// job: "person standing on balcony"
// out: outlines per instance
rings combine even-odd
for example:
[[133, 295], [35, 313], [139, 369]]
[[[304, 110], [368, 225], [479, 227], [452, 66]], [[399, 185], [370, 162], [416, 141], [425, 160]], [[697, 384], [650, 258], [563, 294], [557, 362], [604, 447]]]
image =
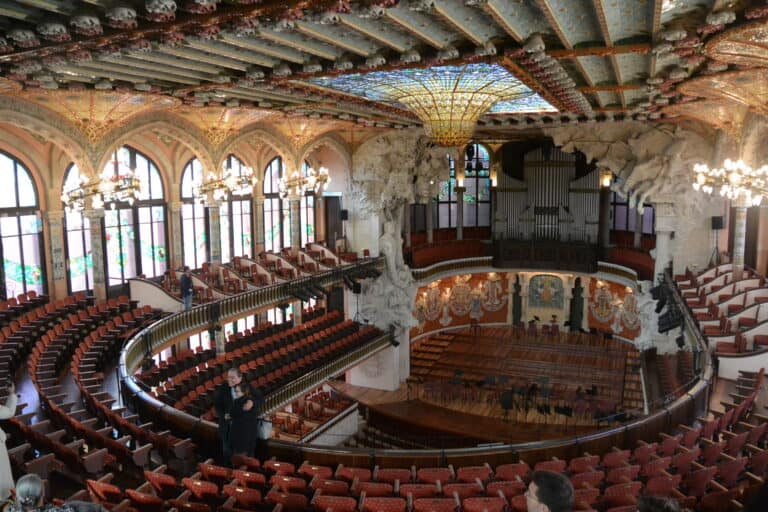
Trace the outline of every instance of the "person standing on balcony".
[[184, 305], [184, 310], [188, 310], [191, 309], [194, 290], [192, 279], [190, 274], [189, 267], [185, 266], [182, 275], [180, 279], [180, 288]]
[[[2, 429], [0, 429], [0, 500], [7, 499], [14, 488], [14, 482], [10, 462], [5, 444], [6, 439], [6, 435]], [[18, 400], [14, 382], [9, 380], [8, 387], [8, 396], [4, 405], [0, 407], [0, 419], [8, 419], [13, 417], [16, 413], [16, 408]]]

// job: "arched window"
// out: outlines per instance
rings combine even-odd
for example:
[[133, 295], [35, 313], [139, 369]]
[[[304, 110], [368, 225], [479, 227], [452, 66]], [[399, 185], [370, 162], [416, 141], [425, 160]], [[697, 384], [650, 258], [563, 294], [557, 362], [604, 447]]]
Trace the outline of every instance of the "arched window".
[[43, 263], [42, 229], [37, 192], [31, 173], [16, 159], [0, 151], [0, 181], [5, 189], [0, 194], [0, 255], [2, 259], [2, 295], [7, 298], [31, 291], [43, 294], [46, 287]]
[[[93, 286], [93, 262], [91, 246], [90, 221], [82, 211], [65, 211], [64, 223], [65, 233], [65, 252], [68, 265], [68, 288], [71, 293], [80, 291], [91, 290]], [[66, 171], [62, 192], [74, 190], [81, 186], [81, 182], [79, 168], [73, 162]]]
[[145, 156], [131, 147], [123, 146], [114, 153], [112, 159], [105, 168], [104, 174], [111, 173], [117, 176], [125, 173], [127, 169], [133, 169], [141, 184], [138, 200], [132, 205], [126, 201], [115, 203], [113, 208], [105, 211], [105, 230], [107, 253], [106, 268], [108, 286], [122, 285], [130, 278], [139, 275], [143, 275], [149, 278], [161, 275], [166, 271], [167, 263], [164, 192], [161, 177], [155, 164]]
[[[466, 160], [464, 187], [464, 212], [463, 227], [487, 226], [491, 225], [490, 192], [490, 161], [489, 154], [485, 147], [475, 143], [465, 146]], [[448, 156], [450, 168], [450, 180], [441, 183], [440, 190], [437, 200], [437, 228], [448, 228], [457, 226], [456, 214], [457, 200], [455, 189], [456, 184], [455, 163], [452, 157]]]
[[193, 194], [193, 185], [203, 183], [203, 171], [201, 163], [197, 158], [193, 158], [184, 168], [181, 181], [181, 198], [182, 202], [181, 221], [183, 256], [183, 264], [193, 269], [201, 267], [203, 262], [207, 261], [207, 237], [205, 207], [195, 201]]
[[[251, 255], [252, 249], [252, 215], [251, 211], [252, 199], [252, 194], [242, 195], [230, 195], [229, 199], [223, 202], [220, 210], [221, 242], [221, 259], [223, 263], [227, 263], [235, 256]], [[237, 177], [245, 174], [246, 165], [233, 155], [229, 155], [225, 162], [225, 167], [232, 170]]]
[[[309, 190], [301, 200], [300, 205], [301, 239], [301, 246], [305, 248], [308, 243], [315, 241], [315, 236], [316, 214], [315, 209], [316, 199], [314, 190]], [[308, 176], [309, 164], [305, 161], [302, 167], [302, 172], [304, 176]]]
[[264, 218], [265, 250], [277, 252], [291, 244], [290, 202], [280, 199], [278, 183], [284, 172], [282, 157], [276, 157], [266, 167], [263, 185], [264, 201]]

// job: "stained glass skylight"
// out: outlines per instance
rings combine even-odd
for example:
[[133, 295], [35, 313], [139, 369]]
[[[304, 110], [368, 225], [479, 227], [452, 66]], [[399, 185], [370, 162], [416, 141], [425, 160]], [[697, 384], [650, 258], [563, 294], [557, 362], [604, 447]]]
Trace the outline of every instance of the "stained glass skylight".
[[506, 113], [557, 112], [552, 106], [499, 64], [474, 63], [457, 66], [443, 66], [430, 68], [396, 70], [309, 79], [309, 83], [378, 101], [388, 103], [413, 111], [424, 123], [426, 132], [439, 144], [449, 146], [461, 145], [467, 142], [474, 131], [478, 117], [488, 112]]

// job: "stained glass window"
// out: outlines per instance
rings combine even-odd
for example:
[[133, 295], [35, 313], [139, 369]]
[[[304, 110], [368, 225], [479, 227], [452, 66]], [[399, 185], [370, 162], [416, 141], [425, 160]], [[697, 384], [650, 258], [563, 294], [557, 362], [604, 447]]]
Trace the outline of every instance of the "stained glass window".
[[202, 166], [198, 158], [193, 158], [184, 168], [181, 181], [181, 199], [182, 203], [181, 218], [183, 264], [193, 269], [200, 268], [203, 262], [207, 261], [207, 241], [205, 207], [194, 200], [193, 193], [193, 184], [202, 184], [203, 174]]
[[[251, 211], [252, 195], [232, 195], [228, 200], [223, 202], [220, 209], [221, 245], [221, 256], [223, 264], [231, 261], [233, 256], [251, 255], [252, 249], [252, 215]], [[224, 163], [226, 167], [231, 169], [240, 177], [242, 170], [246, 168], [245, 164], [234, 155], [229, 155]]]
[[46, 287], [43, 263], [42, 224], [38, 208], [37, 191], [31, 175], [21, 162], [9, 155], [0, 152], [0, 179], [5, 190], [0, 196], [0, 253], [2, 257], [2, 285], [5, 290], [0, 290], [0, 294], [7, 298], [31, 291], [43, 294]]
[[[90, 221], [82, 211], [65, 211], [64, 223], [65, 233], [65, 252], [68, 265], [68, 288], [71, 293], [80, 291], [91, 290], [93, 286], [93, 261], [91, 248]], [[71, 164], [65, 174], [63, 192], [78, 188], [81, 182], [79, 169], [75, 164]]]
[[[316, 198], [313, 190], [307, 192], [301, 200], [300, 207], [301, 239], [301, 246], [304, 247], [311, 242], [315, 242], [315, 229], [316, 219], [315, 202]], [[307, 176], [310, 167], [308, 163], [304, 162], [302, 169], [303, 175]]]
[[163, 275], [167, 267], [167, 242], [165, 220], [164, 190], [158, 168], [149, 158], [129, 146], [123, 146], [114, 153], [112, 159], [105, 168], [105, 172], [112, 172], [116, 176], [122, 173], [124, 168], [135, 169], [135, 173], [141, 184], [138, 200], [132, 205], [127, 202], [116, 203], [114, 208], [106, 210], [104, 219], [105, 233], [107, 283], [109, 287], [123, 284], [130, 278], [140, 275], [150, 278]]
[[[490, 226], [490, 155], [484, 146], [472, 143], [465, 148], [465, 157], [466, 163], [464, 185], [465, 189], [463, 212], [464, 216], [463, 227], [481, 227]], [[437, 228], [453, 228], [457, 226], [456, 215], [457, 207], [455, 165], [453, 158], [449, 155], [450, 177], [448, 181], [441, 182], [437, 200]]]
[[276, 157], [266, 166], [263, 185], [264, 201], [264, 218], [265, 250], [269, 251], [278, 252], [284, 247], [290, 247], [291, 241], [290, 205], [288, 200], [283, 201], [279, 195], [278, 183], [284, 172], [282, 157]]

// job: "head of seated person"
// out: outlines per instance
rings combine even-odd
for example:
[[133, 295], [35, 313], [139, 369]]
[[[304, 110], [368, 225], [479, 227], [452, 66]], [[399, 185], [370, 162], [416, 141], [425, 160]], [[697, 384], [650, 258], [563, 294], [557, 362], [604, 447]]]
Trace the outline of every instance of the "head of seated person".
[[531, 480], [525, 495], [527, 508], [528, 512], [571, 512], [574, 499], [574, 490], [570, 480], [563, 475], [558, 473], [547, 471], [536, 471], [531, 475]]

